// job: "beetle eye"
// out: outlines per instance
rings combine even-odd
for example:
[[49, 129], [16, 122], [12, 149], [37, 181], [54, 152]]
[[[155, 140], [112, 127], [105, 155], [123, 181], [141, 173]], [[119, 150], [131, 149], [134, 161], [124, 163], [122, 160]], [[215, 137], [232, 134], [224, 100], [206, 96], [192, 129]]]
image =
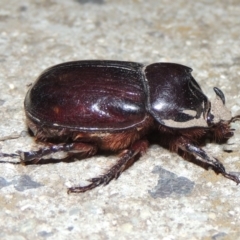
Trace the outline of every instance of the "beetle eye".
[[211, 126], [213, 123], [214, 116], [212, 115], [210, 111], [211, 111], [211, 102], [208, 101], [205, 106], [204, 113], [204, 118], [207, 122], [208, 126]]
[[213, 125], [214, 124], [213, 119], [214, 119], [214, 115], [210, 113], [210, 110], [208, 115], [207, 116], [207, 120], [206, 118], [207, 122], [207, 123], [209, 127]]

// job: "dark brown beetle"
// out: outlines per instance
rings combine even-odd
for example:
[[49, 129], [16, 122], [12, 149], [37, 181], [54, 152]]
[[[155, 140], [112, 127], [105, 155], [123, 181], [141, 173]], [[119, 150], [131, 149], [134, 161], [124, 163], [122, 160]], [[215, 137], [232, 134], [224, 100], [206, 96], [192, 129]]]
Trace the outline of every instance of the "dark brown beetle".
[[232, 117], [230, 113], [225, 106], [225, 100], [224, 95], [220, 89], [214, 88], [216, 99], [211, 103], [202, 91], [199, 85], [191, 75], [191, 69], [182, 65], [171, 63], [156, 63], [146, 66], [139, 63], [118, 61], [79, 61], [60, 64], [52, 67], [43, 72], [28, 91], [24, 103], [28, 126], [38, 141], [45, 142], [47, 146], [37, 151], [19, 152], [22, 163], [40, 163], [47, 154], [62, 151], [67, 153], [66, 161], [75, 158], [90, 157], [100, 150], [120, 152], [118, 162], [104, 174], [90, 180], [90, 185], [69, 188], [69, 192], [84, 192], [100, 185], [107, 185], [112, 179], [116, 178], [141, 155], [148, 149], [148, 134], [152, 131], [158, 134], [158, 140], [159, 144], [183, 155], [188, 154], [195, 156], [199, 161], [211, 167], [216, 172], [238, 183], [240, 182], [238, 177], [225, 171], [224, 166], [215, 158], [208, 155], [199, 145], [203, 144], [205, 139], [209, 138], [218, 142], [224, 141], [233, 136], [233, 131], [230, 127], [231, 122], [239, 120], [239, 116]]

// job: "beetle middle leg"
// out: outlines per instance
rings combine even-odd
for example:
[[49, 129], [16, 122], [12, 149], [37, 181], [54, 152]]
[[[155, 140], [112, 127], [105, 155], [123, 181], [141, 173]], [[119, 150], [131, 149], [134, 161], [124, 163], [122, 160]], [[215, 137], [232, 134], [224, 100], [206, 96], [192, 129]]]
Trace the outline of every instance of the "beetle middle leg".
[[211, 166], [214, 171], [218, 174], [220, 173], [225, 177], [232, 180], [238, 184], [240, 183], [240, 180], [236, 175], [226, 172], [225, 168], [221, 162], [217, 159], [209, 155], [202, 149], [196, 145], [192, 143], [183, 139], [181, 139], [178, 143], [177, 145], [180, 149], [193, 155], [199, 160], [203, 163], [207, 163], [210, 167]]
[[72, 187], [68, 189], [68, 193], [78, 193], [87, 191], [92, 189], [100, 185], [107, 185], [111, 180], [115, 178], [116, 180], [120, 175], [121, 173], [131, 165], [138, 159], [139, 155], [141, 155], [145, 152], [148, 147], [148, 142], [145, 140], [140, 140], [136, 142], [130, 147], [131, 148], [122, 151], [118, 160], [116, 164], [111, 167], [106, 173], [95, 178], [89, 179], [90, 184], [82, 187], [83, 186], [76, 187]]
[[[43, 160], [43, 157], [53, 153], [61, 152], [65, 152], [67, 153], [67, 157], [62, 159], [56, 159], [56, 161], [59, 160], [65, 161], [68, 159], [72, 159], [72, 158], [81, 156], [82, 157], [89, 157], [95, 155], [97, 148], [95, 145], [79, 142], [76, 143], [62, 144], [57, 145], [53, 145], [42, 148], [36, 151], [22, 152], [24, 151], [18, 151], [19, 155], [20, 155], [21, 163], [26, 164], [36, 164]], [[44, 162], [48, 162], [48, 159], [44, 159]], [[51, 160], [53, 160], [52, 157]]]

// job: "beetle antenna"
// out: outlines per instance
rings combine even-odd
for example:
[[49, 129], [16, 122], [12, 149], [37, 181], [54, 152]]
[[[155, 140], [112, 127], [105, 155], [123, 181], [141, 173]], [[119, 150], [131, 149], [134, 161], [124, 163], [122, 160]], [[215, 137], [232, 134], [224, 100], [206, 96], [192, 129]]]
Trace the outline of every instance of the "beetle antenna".
[[218, 97], [222, 100], [223, 104], [224, 106], [225, 104], [225, 98], [224, 94], [219, 88], [215, 87], [213, 89]]
[[237, 116], [232, 117], [229, 123], [233, 122], [240, 121], [240, 115], [235, 115]]

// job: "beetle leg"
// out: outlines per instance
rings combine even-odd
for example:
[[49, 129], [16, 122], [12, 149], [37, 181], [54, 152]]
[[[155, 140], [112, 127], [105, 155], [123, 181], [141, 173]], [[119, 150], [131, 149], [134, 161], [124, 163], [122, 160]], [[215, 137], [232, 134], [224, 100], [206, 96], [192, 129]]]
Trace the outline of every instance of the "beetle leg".
[[225, 168], [221, 162], [217, 159], [213, 157], [208, 155], [204, 150], [197, 146], [191, 143], [186, 143], [188, 142], [181, 144], [180, 142], [179, 148], [186, 152], [187, 152], [193, 155], [198, 158], [201, 162], [209, 164], [217, 174], [221, 173], [223, 176], [227, 178], [232, 180], [238, 184], [240, 183], [240, 180], [236, 175], [229, 173], [226, 172]]
[[95, 154], [97, 150], [96, 146], [90, 144], [84, 143], [79, 142], [79, 143], [64, 144], [48, 146], [40, 149], [36, 151], [22, 152], [24, 151], [18, 151], [19, 156], [20, 154], [21, 163], [25, 164], [26, 163], [33, 163], [35, 164], [39, 162], [42, 158], [43, 157], [52, 153], [61, 152], [67, 152], [69, 156], [66, 159], [69, 157], [73, 157], [74, 155], [78, 156], [80, 155], [87, 156], [91, 156]]
[[92, 183], [89, 184], [89, 185], [81, 187], [82, 186], [76, 187], [72, 187], [68, 189], [68, 193], [79, 193], [87, 191], [92, 189], [100, 185], [107, 185], [111, 180], [115, 178], [116, 180], [120, 175], [120, 174], [137, 160], [139, 155], [141, 155], [147, 150], [148, 146], [148, 142], [145, 140], [139, 140], [132, 145], [130, 149], [123, 150], [120, 155], [120, 157], [115, 165], [112, 166], [105, 174], [101, 175], [98, 177], [87, 180]]

